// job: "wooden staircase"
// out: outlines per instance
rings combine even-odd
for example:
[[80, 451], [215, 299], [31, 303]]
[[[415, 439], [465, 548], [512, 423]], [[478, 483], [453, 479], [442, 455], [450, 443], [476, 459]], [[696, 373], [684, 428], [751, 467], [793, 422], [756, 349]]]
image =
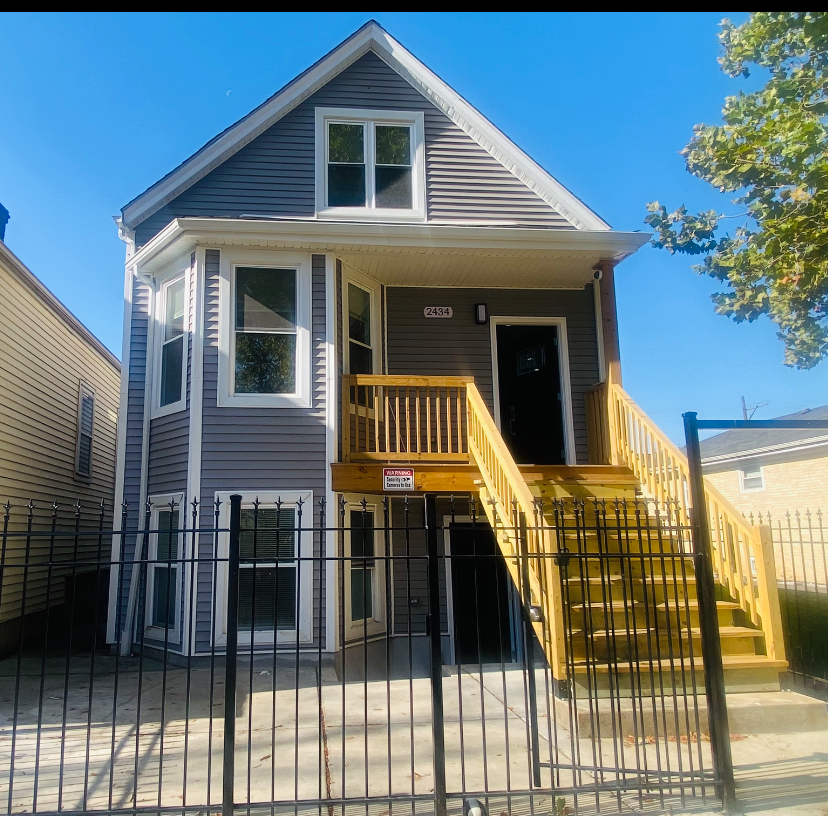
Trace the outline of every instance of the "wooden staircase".
[[[475, 488], [556, 682], [589, 688], [593, 692], [625, 688], [652, 695], [694, 685], [703, 694], [699, 622], [688, 503], [690, 493], [687, 459], [617, 385], [604, 383], [588, 394], [587, 414], [590, 426], [590, 461], [603, 463], [580, 467], [516, 465], [473, 381], [457, 377], [409, 377], [354, 375], [343, 378], [342, 463], [404, 463], [457, 471], [449, 489], [466, 477]], [[727, 691], [779, 690], [778, 673], [786, 667], [772, 549], [710, 484], [705, 483], [705, 500], [713, 538], [711, 556], [717, 588], [719, 629]], [[464, 475], [472, 468], [479, 476]]]

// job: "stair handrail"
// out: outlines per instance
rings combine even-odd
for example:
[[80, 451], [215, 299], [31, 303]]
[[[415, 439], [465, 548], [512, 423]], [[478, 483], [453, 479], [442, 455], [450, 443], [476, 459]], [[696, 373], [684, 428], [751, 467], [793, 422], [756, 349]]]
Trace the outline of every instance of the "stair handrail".
[[[739, 604], [749, 620], [764, 632], [767, 656], [782, 661], [785, 657], [773, 548], [705, 476], [705, 501], [710, 520], [713, 568], [719, 581]], [[607, 384], [607, 408], [612, 464], [627, 465], [638, 479], [644, 492], [650, 495], [678, 526], [689, 528], [690, 489], [689, 464], [686, 456], [660, 429], [618, 384]]]
[[[480, 471], [490, 505], [484, 508], [518, 587], [522, 587], [515, 566], [521, 555], [518, 539], [525, 529], [529, 566], [530, 598], [521, 592], [525, 606], [538, 606], [542, 611], [542, 621], [535, 621], [535, 630], [540, 639], [554, 676], [558, 680], [565, 680], [566, 673], [562, 598], [559, 568], [554, 556], [554, 529], [548, 525], [519, 469], [507, 447], [487, 407], [474, 383], [470, 381], [466, 387], [467, 433], [469, 454]], [[522, 514], [526, 527], [521, 526], [518, 514]]]

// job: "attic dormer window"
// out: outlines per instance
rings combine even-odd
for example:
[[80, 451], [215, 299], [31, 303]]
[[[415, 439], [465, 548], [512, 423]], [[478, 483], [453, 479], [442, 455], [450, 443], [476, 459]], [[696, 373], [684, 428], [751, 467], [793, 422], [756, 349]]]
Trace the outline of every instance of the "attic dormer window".
[[317, 109], [317, 213], [324, 217], [367, 220], [424, 220], [423, 117], [421, 113], [343, 109]]

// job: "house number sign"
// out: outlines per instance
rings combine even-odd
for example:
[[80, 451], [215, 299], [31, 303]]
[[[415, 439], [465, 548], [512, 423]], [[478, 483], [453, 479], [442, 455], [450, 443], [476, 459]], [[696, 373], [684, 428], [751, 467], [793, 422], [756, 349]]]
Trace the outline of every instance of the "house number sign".
[[426, 306], [423, 311], [425, 318], [449, 318], [453, 317], [453, 308], [449, 306]]

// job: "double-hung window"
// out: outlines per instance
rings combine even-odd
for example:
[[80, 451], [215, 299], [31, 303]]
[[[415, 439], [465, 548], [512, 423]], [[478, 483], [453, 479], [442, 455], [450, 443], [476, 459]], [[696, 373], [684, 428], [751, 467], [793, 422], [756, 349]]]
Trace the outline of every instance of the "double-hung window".
[[188, 265], [183, 271], [180, 265], [161, 278], [157, 286], [155, 314], [156, 337], [153, 416], [161, 416], [182, 410], [186, 407], [186, 385], [188, 338]]
[[305, 257], [245, 254], [225, 261], [222, 277], [222, 330], [219, 366], [220, 386], [219, 405], [276, 406], [309, 406], [310, 355], [309, 316], [310, 263]]
[[424, 220], [424, 174], [423, 115], [415, 112], [373, 111], [350, 109], [318, 109], [316, 133], [317, 143], [317, 210], [319, 215], [374, 220]]
[[375, 339], [372, 324], [372, 294], [364, 288], [348, 280], [347, 287], [348, 319], [348, 374], [374, 374], [373, 360]]
[[757, 465], [751, 465], [740, 470], [740, 484], [742, 492], [756, 492], [765, 490], [764, 480], [764, 476], [762, 467]]
[[90, 479], [92, 471], [92, 456], [94, 429], [94, 415], [95, 399], [94, 392], [86, 383], [81, 383], [80, 387], [78, 407], [76, 451], [75, 472], [78, 477]]
[[[311, 642], [314, 600], [314, 584], [321, 576], [319, 563], [313, 559], [313, 493], [309, 491], [258, 491], [242, 494], [239, 548], [239, 584], [237, 618], [239, 637], [242, 642], [265, 646], [282, 643]], [[226, 642], [227, 626], [227, 559], [229, 552], [229, 534], [225, 533], [219, 539], [219, 567], [216, 600], [219, 605], [215, 622], [215, 635], [218, 646]], [[226, 528], [229, 524], [230, 492], [220, 492], [215, 495], [220, 504], [220, 524]]]
[[178, 643], [180, 639], [178, 630], [180, 595], [182, 531], [182, 495], [156, 496], [151, 499], [153, 505], [152, 522], [153, 529], [150, 535], [147, 577], [147, 627], [149, 636]]

